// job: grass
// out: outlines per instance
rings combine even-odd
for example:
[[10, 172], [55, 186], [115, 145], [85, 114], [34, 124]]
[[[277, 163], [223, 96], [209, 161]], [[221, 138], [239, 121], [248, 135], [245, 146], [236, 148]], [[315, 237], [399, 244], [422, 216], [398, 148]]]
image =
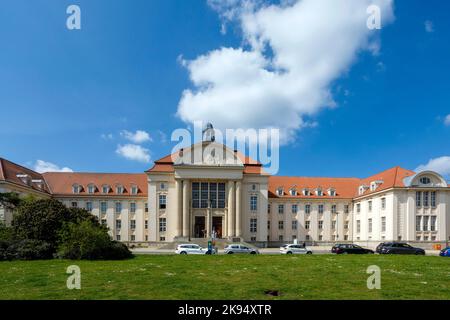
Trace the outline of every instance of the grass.
[[[123, 261], [73, 261], [61, 260], [0, 262], [0, 299], [198, 299], [374, 299], [450, 299], [450, 259], [432, 256], [328, 255], [289, 256], [273, 255], [243, 256], [236, 255], [204, 256], [138, 255], [134, 259]], [[67, 276], [66, 268], [74, 264], [81, 268], [81, 290], [67, 290], [66, 285]], [[366, 271], [369, 265], [378, 265], [381, 269], [381, 290], [367, 290], [366, 281], [369, 275]], [[265, 294], [265, 290], [278, 290], [282, 296], [274, 297]]]

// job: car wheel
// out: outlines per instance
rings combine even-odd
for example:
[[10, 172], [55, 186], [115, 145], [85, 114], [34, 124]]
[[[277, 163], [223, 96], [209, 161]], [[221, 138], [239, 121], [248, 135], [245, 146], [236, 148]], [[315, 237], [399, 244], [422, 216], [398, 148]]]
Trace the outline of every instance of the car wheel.
[[417, 255], [425, 255], [425, 253], [421, 251], [418, 251], [414, 254]]
[[179, 253], [182, 255], [186, 255], [188, 253], [183, 251]]
[[285, 254], [291, 254], [293, 253], [289, 251]]
[[311, 251], [307, 251], [307, 254], [312, 254], [312, 252]]
[[234, 252], [230, 251], [226, 254], [234, 254], [232, 253]]
[[206, 254], [207, 255], [211, 255], [211, 251], [206, 251], [205, 255]]
[[250, 254], [257, 254], [255, 253], [257, 252], [254, 251], [250, 252]]

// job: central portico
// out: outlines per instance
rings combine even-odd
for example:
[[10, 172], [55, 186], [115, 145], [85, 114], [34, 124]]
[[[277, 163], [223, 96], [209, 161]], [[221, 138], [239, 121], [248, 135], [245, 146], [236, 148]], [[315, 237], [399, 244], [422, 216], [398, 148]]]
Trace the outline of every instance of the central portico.
[[[243, 208], [243, 197], [250, 199], [251, 194], [258, 194], [255, 198], [260, 204], [255, 203], [253, 210], [255, 215], [261, 216], [256, 209], [267, 208], [267, 190], [268, 176], [263, 173], [260, 164], [247, 158], [237, 151], [230, 149], [224, 145], [211, 141], [207, 141], [190, 146], [155, 162], [155, 166], [147, 172], [150, 192], [149, 206], [150, 224], [155, 224], [154, 230], [158, 230], [158, 235], [151, 235], [151, 241], [186, 241], [196, 238], [244, 238], [243, 229], [243, 211], [251, 208]], [[246, 185], [247, 193], [242, 189]], [[265, 238], [258, 241], [266, 241]], [[150, 198], [155, 195], [154, 199]]]

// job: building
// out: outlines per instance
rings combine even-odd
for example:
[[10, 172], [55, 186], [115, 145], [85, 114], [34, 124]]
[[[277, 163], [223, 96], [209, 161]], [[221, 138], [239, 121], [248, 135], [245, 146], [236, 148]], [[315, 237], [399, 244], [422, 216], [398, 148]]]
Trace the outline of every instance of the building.
[[[202, 142], [155, 161], [154, 166], [143, 174], [49, 173], [40, 174], [4, 159], [0, 159], [0, 192], [14, 191], [23, 194], [32, 194], [37, 197], [54, 197], [69, 206], [85, 208], [107, 225], [113, 238], [124, 242], [151, 243], [186, 241], [212, 237], [247, 241], [261, 246], [295, 241], [321, 243], [350, 241], [371, 245], [390, 240], [427, 243], [444, 243], [450, 241], [450, 188], [444, 178], [435, 172], [427, 171], [418, 173], [398, 167], [392, 168], [367, 178], [327, 178], [271, 176], [265, 173], [261, 164], [236, 151], [214, 142]], [[7, 223], [11, 221], [11, 213], [0, 208], [0, 215]]]

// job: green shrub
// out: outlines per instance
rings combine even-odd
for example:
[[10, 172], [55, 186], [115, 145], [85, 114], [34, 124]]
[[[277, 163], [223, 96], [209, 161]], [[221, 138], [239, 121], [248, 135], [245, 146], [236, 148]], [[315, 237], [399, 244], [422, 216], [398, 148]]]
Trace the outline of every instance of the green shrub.
[[0, 241], [0, 260], [30, 260], [49, 259], [53, 258], [54, 248], [48, 243], [44, 241], [36, 240], [24, 239], [26, 240], [12, 241]]
[[12, 228], [5, 225], [5, 223], [1, 222], [0, 223], [0, 241], [12, 241], [14, 237]]
[[79, 260], [79, 259], [98, 260], [117, 260], [130, 258], [132, 255], [126, 246], [111, 240], [105, 227], [97, 225], [96, 223], [88, 220], [86, 220], [79, 223], [69, 223], [65, 225], [60, 234], [61, 240], [57, 255], [61, 258]]

